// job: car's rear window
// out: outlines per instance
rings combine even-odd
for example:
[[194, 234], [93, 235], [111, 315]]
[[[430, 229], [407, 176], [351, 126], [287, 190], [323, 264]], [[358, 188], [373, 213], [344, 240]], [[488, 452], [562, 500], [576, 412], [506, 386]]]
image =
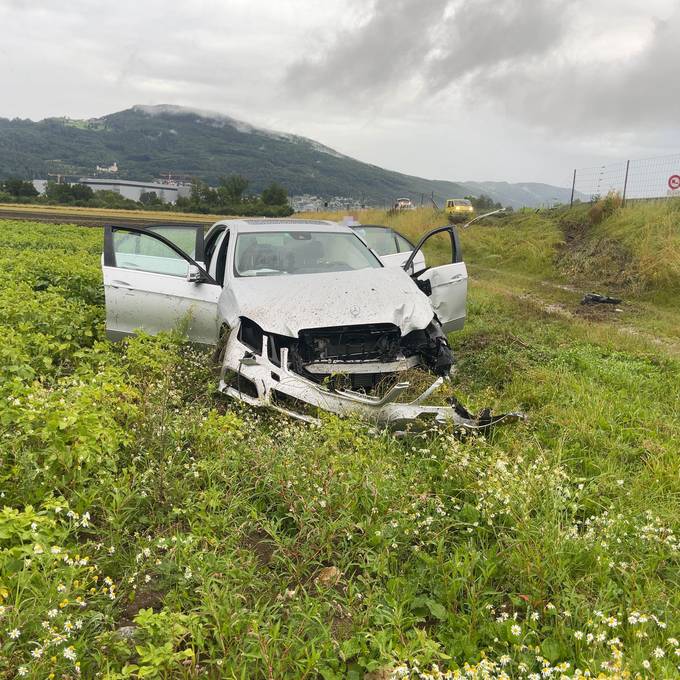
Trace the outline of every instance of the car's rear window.
[[359, 270], [369, 268], [380, 268], [382, 264], [358, 237], [352, 233], [296, 231], [271, 231], [265, 232], [240, 233], [236, 241], [234, 271], [236, 277], [273, 276]]

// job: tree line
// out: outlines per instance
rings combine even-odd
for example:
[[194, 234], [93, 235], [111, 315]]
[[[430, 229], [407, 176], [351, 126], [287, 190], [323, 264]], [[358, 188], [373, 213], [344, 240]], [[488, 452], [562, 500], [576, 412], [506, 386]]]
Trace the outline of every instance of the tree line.
[[15, 177], [0, 181], [0, 202], [11, 202], [35, 204], [62, 205], [124, 209], [178, 211], [185, 212], [272, 216], [288, 216], [294, 212], [288, 203], [287, 189], [274, 181], [259, 194], [247, 192], [250, 185], [249, 179], [237, 174], [221, 177], [217, 187], [212, 187], [198, 178], [192, 182], [190, 196], [178, 198], [175, 204], [164, 203], [155, 191], [143, 192], [137, 202], [110, 190], [93, 190], [89, 185], [77, 183], [72, 184], [48, 182], [45, 192], [42, 196], [30, 181]]
[[237, 173], [221, 178], [217, 187], [213, 188], [203, 181], [196, 178], [192, 183], [190, 197], [181, 197], [177, 199], [176, 205], [177, 209], [188, 212], [209, 213], [231, 213], [252, 216], [258, 215], [273, 216], [287, 216], [293, 213], [293, 209], [288, 205], [288, 195], [286, 189], [277, 182], [273, 182], [259, 194], [248, 193], [249, 180]]

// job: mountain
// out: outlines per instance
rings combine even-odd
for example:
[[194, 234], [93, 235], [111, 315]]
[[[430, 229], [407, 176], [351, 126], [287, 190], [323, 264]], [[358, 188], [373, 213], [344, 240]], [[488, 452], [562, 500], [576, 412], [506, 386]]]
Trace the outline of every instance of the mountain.
[[336, 196], [350, 197], [364, 203], [380, 205], [391, 204], [397, 197], [408, 196], [418, 203], [432, 193], [439, 204], [446, 198], [485, 193], [501, 203], [515, 207], [553, 202], [555, 197], [568, 198], [568, 190], [541, 184], [510, 184], [502, 182], [465, 183], [426, 179], [395, 172], [355, 160], [308, 138], [262, 129], [224, 115], [174, 106], [139, 106], [91, 120], [51, 118], [36, 122], [23, 119], [0, 119], [0, 178], [12, 176], [44, 178], [53, 173], [76, 177], [93, 174], [98, 166], [119, 165], [118, 179], [150, 180], [166, 173], [200, 178], [214, 184], [223, 174], [240, 173], [251, 181], [251, 190], [258, 192], [274, 180], [283, 184], [291, 195], [310, 194], [328, 198]]
[[[493, 181], [480, 182], [472, 181], [462, 183], [469, 189], [469, 193], [475, 195], [486, 194], [506, 206], [510, 205], [514, 207], [523, 206], [533, 206], [552, 205], [556, 203], [566, 203], [570, 201], [571, 193], [571, 188], [559, 187], [543, 183], [526, 182], [518, 183], [513, 183]], [[574, 197], [583, 200], [588, 200], [583, 194], [579, 193]]]

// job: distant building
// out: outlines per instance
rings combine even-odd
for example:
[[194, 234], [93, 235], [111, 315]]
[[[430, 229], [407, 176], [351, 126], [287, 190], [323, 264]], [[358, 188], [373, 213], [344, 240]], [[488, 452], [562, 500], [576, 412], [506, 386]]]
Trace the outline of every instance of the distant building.
[[117, 163], [115, 160], [110, 166], [101, 166], [97, 165], [96, 167], [96, 171], [98, 172], [111, 173], [116, 173], [118, 172], [118, 168]]
[[48, 181], [43, 179], [33, 179], [32, 183], [34, 187], [41, 195], [45, 193], [47, 187]]
[[101, 178], [80, 178], [79, 183], [90, 186], [93, 191], [113, 191], [128, 199], [139, 201], [142, 193], [154, 192], [163, 203], [175, 203], [178, 198], [191, 196], [191, 186], [187, 184], [167, 184], [156, 182], [148, 182]]
[[331, 211], [346, 210], [355, 210], [364, 208], [367, 206], [351, 197], [336, 196], [323, 198], [315, 195], [303, 194], [289, 197], [289, 203], [295, 212], [314, 212], [327, 210]]

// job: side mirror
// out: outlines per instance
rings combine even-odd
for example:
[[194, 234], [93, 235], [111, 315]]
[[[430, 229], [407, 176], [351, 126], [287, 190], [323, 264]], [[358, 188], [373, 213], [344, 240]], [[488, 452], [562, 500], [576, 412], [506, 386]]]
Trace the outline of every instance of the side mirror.
[[204, 276], [198, 267], [194, 265], [190, 264], [187, 271], [186, 280], [188, 282], [196, 283], [200, 283], [204, 280]]

